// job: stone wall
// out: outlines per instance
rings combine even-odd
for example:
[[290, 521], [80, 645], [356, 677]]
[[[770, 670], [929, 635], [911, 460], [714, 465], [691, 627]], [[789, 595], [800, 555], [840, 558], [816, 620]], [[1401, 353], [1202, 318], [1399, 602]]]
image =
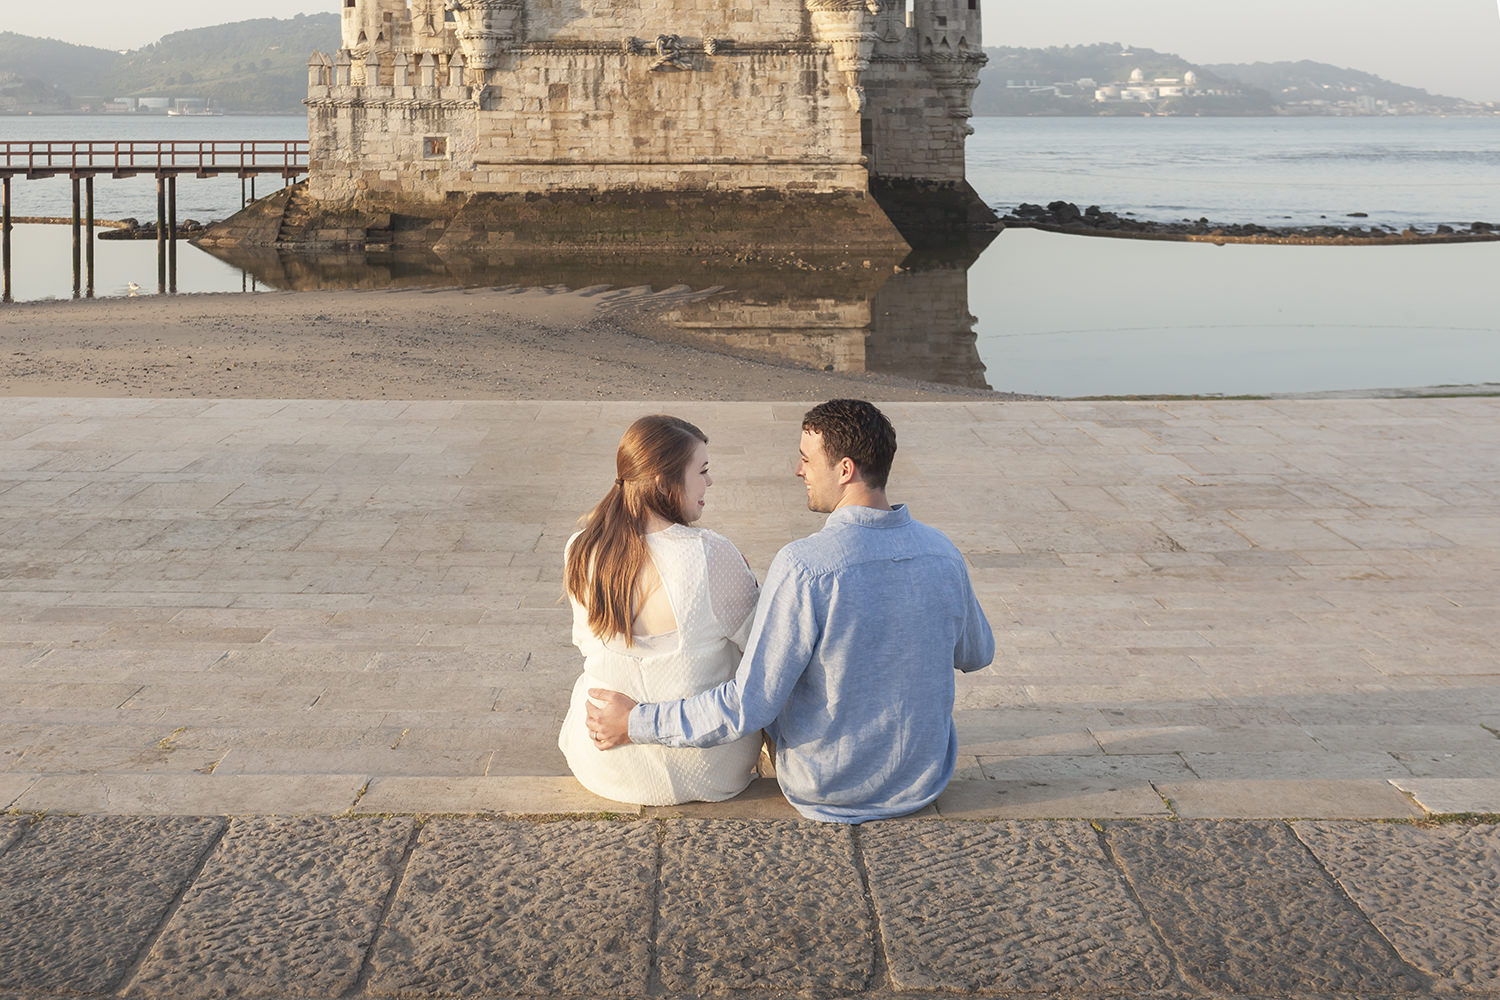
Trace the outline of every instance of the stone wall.
[[659, 34], [677, 35], [694, 44], [711, 37], [742, 42], [793, 42], [802, 38], [807, 28], [802, 0], [758, 0], [752, 3], [727, 3], [722, 0], [672, 0], [666, 3], [640, 0], [526, 0], [523, 29], [527, 38], [566, 41], [604, 42], [617, 48], [622, 38], [633, 36], [654, 40]]
[[860, 116], [849, 104], [842, 85], [832, 86], [831, 54], [812, 46], [762, 47], [712, 55], [699, 51], [683, 57], [692, 68], [653, 72], [653, 54], [623, 55], [618, 47], [556, 45], [506, 52], [481, 103], [462, 87], [314, 86], [309, 96], [313, 191], [319, 198], [351, 198], [374, 192], [440, 200], [448, 191], [677, 190], [779, 189], [822, 192], [865, 189], [868, 174], [861, 160]]

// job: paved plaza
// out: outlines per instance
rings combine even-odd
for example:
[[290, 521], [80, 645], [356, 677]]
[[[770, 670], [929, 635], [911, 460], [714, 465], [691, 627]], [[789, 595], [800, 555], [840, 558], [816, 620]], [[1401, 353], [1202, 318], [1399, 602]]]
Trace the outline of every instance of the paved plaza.
[[780, 543], [818, 528], [792, 475], [801, 404], [0, 400], [0, 997], [154, 998], [683, 996], [745, 989], [747, 996], [1161, 995], [1174, 997], [1500, 994], [1500, 827], [1450, 815], [1500, 812], [1500, 681], [1491, 634], [1500, 598], [1500, 399], [888, 404], [901, 440], [891, 493], [959, 543], [998, 638], [995, 665], [958, 681], [961, 772], [937, 805], [911, 819], [852, 828], [800, 823], [769, 781], [729, 803], [643, 810], [589, 796], [569, 777], [554, 740], [579, 663], [558, 593], [561, 544], [610, 479], [617, 436], [636, 415], [667, 409], [707, 430], [715, 478], [705, 522], [736, 540], [761, 576]]
[[[715, 478], [705, 522], [737, 542], [761, 576], [779, 545], [820, 526], [792, 473], [802, 405], [5, 399], [0, 406], [0, 807], [27, 812], [145, 814], [538, 813], [632, 810], [585, 794], [571, 779], [554, 740], [580, 663], [559, 598], [561, 545], [610, 480], [619, 433], [635, 416], [668, 408], [696, 421], [708, 432]], [[1500, 399], [888, 404], [901, 442], [891, 494], [960, 545], [998, 639], [995, 665], [958, 681], [961, 771], [936, 813], [962, 818], [1388, 818], [1500, 810], [1500, 675], [1492, 633], [1500, 597]], [[773, 796], [713, 808], [709, 815], [793, 815]]]

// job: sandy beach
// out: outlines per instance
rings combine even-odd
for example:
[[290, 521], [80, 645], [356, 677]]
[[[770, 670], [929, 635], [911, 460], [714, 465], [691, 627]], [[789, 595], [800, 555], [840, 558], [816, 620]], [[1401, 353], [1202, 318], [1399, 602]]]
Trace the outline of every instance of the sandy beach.
[[783, 400], [855, 395], [880, 400], [1007, 398], [997, 394], [871, 374], [827, 372], [772, 359], [732, 356], [674, 341], [665, 325], [652, 326], [652, 313], [702, 293], [679, 288], [656, 292], [645, 288], [561, 290], [507, 288], [184, 295], [9, 305], [0, 310], [0, 396], [173, 397], [335, 399]]

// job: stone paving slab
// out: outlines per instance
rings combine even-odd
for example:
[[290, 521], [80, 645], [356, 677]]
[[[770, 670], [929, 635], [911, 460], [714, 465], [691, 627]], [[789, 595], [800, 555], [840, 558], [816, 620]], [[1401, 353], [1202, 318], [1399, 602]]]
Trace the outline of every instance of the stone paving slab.
[[22, 839], [0, 855], [0, 982], [13, 989], [102, 994], [115, 988], [156, 931], [171, 904], [190, 883], [202, 859], [222, 831], [222, 822], [214, 819], [46, 818], [28, 828]]
[[1245, 819], [1291, 817], [1359, 819], [1409, 819], [1425, 816], [1422, 809], [1387, 780], [1354, 778], [1337, 779], [1304, 778], [1284, 780], [1207, 780], [1161, 783], [1156, 788], [1170, 805], [1173, 813], [1182, 819]]
[[443, 778], [382, 777], [375, 780], [353, 808], [355, 814], [440, 814], [479, 813], [509, 815], [533, 815], [567, 813], [584, 814], [608, 813], [621, 814], [640, 814], [642, 807], [601, 798], [587, 791], [573, 777], [508, 777]]
[[669, 824], [661, 847], [656, 948], [661, 985], [669, 993], [696, 996], [727, 990], [754, 988], [782, 993], [863, 991], [874, 974], [874, 918], [865, 896], [850, 828], [797, 822], [680, 820]]
[[11, 804], [19, 811], [163, 816], [178, 815], [246, 815], [260, 813], [287, 815], [325, 815], [351, 809], [369, 778], [365, 775], [300, 775], [97, 774], [41, 776]]
[[651, 823], [564, 822], [538, 824], [479, 820], [436, 820], [425, 826], [372, 958], [369, 990], [374, 996], [641, 995], [646, 991], [650, 969], [650, 939], [659, 832]]
[[1424, 985], [1285, 825], [1250, 823], [1132, 823], [1107, 825], [1104, 838], [1150, 918], [1174, 954], [1184, 977], [1199, 989], [1232, 994], [1395, 993], [1415, 991]]
[[355, 986], [406, 848], [415, 831], [412, 820], [252, 819], [234, 820], [126, 990], [130, 995], [163, 1000], [186, 996], [198, 998], [260, 998], [340, 996]]
[[1044, 780], [960, 780], [950, 783], [935, 804], [942, 818], [953, 820], [1015, 818], [1038, 819], [1155, 817], [1167, 818], [1173, 813], [1155, 786], [1144, 782], [1050, 777]]
[[938, 823], [872, 824], [859, 831], [892, 979], [901, 991], [936, 990], [993, 993], [1038, 992], [1148, 992], [1166, 988], [1173, 980], [1172, 964], [1119, 872], [1109, 864], [1095, 832], [1088, 824]]
[[1495, 947], [1500, 923], [1500, 831], [1493, 826], [1424, 826], [1381, 824], [1372, 826], [1324, 823], [1297, 823], [1292, 827], [1405, 961], [1452, 988], [1494, 993], [1500, 990], [1500, 948]]
[[1442, 815], [1467, 813], [1500, 814], [1500, 778], [1412, 778], [1396, 780], [1393, 782], [1430, 813]]

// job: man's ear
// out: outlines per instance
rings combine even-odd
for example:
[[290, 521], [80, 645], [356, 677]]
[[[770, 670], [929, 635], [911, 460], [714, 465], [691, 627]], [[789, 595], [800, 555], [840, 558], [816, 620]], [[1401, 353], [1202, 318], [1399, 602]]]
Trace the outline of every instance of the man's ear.
[[848, 457], [843, 457], [837, 465], [839, 481], [840, 485], [846, 485], [858, 479], [858, 472], [856, 464]]

